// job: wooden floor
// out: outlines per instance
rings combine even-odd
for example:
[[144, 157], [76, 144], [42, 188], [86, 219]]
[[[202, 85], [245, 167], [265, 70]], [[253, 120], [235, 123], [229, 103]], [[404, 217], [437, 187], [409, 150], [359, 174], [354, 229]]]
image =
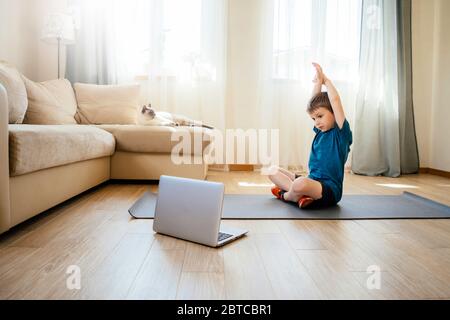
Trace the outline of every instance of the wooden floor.
[[[228, 225], [250, 229], [248, 236], [219, 249], [214, 249], [154, 234], [151, 220], [132, 220], [126, 210], [148, 187], [144, 185], [108, 184], [94, 189], [38, 216], [0, 237], [0, 298], [5, 299], [419, 299], [450, 299], [450, 220], [324, 221], [224, 221]], [[380, 177], [372, 178], [346, 174], [344, 194], [398, 194], [406, 190], [450, 205], [450, 179], [424, 174], [392, 179]], [[225, 182], [227, 193], [244, 193], [249, 194], [269, 192], [270, 184], [264, 176], [250, 172], [210, 172], [207, 180]], [[67, 289], [68, 268], [74, 265], [81, 269], [81, 290]], [[377, 266], [380, 271], [381, 286], [379, 290], [368, 290], [367, 284], [369, 266]]]

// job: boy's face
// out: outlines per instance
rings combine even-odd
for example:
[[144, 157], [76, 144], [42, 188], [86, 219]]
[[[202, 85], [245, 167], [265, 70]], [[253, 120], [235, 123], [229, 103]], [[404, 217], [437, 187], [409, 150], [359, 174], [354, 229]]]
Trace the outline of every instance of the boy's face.
[[323, 107], [320, 107], [309, 114], [314, 122], [315, 127], [322, 131], [323, 132], [330, 130], [334, 127], [335, 123], [335, 118], [333, 113], [332, 113], [327, 109]]

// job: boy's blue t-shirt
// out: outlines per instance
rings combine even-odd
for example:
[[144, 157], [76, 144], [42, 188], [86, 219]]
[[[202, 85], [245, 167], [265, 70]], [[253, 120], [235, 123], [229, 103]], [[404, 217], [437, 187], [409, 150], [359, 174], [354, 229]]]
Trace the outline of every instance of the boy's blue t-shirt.
[[344, 167], [347, 160], [352, 142], [352, 133], [348, 122], [346, 119], [341, 130], [335, 122], [335, 127], [329, 130], [330, 131], [323, 132], [315, 127], [314, 128], [316, 135], [313, 141], [309, 162], [309, 178], [325, 183], [332, 189], [337, 203], [342, 199], [342, 193], [344, 173]]

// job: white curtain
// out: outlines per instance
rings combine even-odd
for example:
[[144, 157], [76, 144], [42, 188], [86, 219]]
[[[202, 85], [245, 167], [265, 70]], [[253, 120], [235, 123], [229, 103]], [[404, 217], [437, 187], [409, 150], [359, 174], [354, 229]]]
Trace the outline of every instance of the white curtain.
[[412, 93], [411, 20], [411, 0], [363, 0], [363, 7], [361, 57], [361, 83], [357, 99], [356, 125], [354, 132], [355, 139], [352, 169], [354, 173], [373, 176], [382, 175], [393, 177], [397, 177], [404, 173], [416, 173], [419, 168], [419, 162], [413, 112]]
[[74, 16], [77, 31], [75, 45], [67, 47], [67, 77], [73, 82], [82, 82], [102, 84], [114, 84], [134, 81], [135, 76], [143, 72], [142, 64], [144, 59], [145, 50], [148, 46], [148, 25], [151, 2], [144, 0], [90, 0], [71, 0], [69, 10]]
[[313, 136], [313, 123], [306, 111], [307, 104], [311, 96], [313, 72], [311, 62], [315, 61], [322, 65], [328, 77], [333, 80], [342, 98], [347, 117], [352, 125], [356, 95], [359, 81], [358, 76], [361, 12], [361, 0], [260, 0], [264, 2], [262, 11], [259, 88], [260, 97], [257, 108], [260, 119], [260, 127], [280, 129], [280, 166], [293, 167], [306, 170]]
[[148, 95], [152, 103], [164, 110], [176, 113], [181, 113], [222, 129], [226, 126], [224, 118], [226, 79], [227, 7], [227, 0], [162, 0], [157, 2], [151, 18], [152, 22], [148, 70], [149, 77], [148, 86]]
[[76, 45], [69, 49], [67, 64], [68, 78], [72, 81], [106, 84], [118, 84], [140, 81], [142, 88], [142, 103], [151, 103], [156, 110], [180, 113], [219, 128], [224, 128], [224, 110], [226, 73], [227, 13], [227, 0], [72, 0], [72, 6], [79, 27]]

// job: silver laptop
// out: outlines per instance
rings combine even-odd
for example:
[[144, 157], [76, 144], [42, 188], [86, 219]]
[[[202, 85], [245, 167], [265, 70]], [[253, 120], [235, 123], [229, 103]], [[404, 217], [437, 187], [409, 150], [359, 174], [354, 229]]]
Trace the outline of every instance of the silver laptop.
[[245, 235], [249, 231], [222, 226], [220, 226], [222, 214], [224, 191], [224, 185], [221, 183], [167, 176], [161, 176], [160, 179], [153, 226], [155, 232], [198, 243], [213, 247], [219, 247]]

